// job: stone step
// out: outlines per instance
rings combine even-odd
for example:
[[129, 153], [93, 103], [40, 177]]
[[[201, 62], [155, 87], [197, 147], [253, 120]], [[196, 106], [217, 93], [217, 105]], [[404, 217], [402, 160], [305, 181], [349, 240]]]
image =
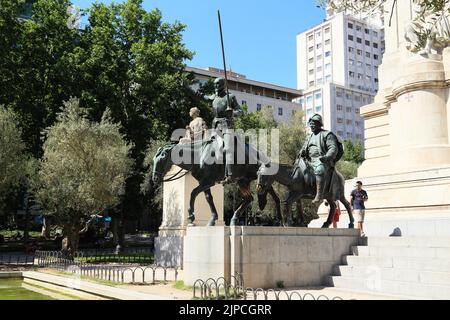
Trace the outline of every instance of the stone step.
[[375, 256], [343, 256], [343, 264], [346, 265], [360, 267], [370, 267], [408, 269], [439, 272], [448, 272], [450, 269], [450, 259], [415, 257], [397, 257]]
[[394, 246], [390, 247], [386, 246], [379, 246], [372, 245], [368, 246], [352, 246], [352, 254], [359, 256], [389, 257], [410, 257], [431, 258], [446, 259], [450, 259], [450, 247], [420, 247], [398, 246]]
[[450, 270], [446, 272], [425, 271], [412, 269], [382, 268], [371, 266], [361, 267], [363, 266], [336, 266], [334, 270], [334, 275], [349, 278], [362, 278], [366, 279], [373, 278], [379, 278], [383, 280], [398, 281], [410, 282], [434, 285], [450, 286]]
[[327, 284], [337, 288], [343, 288], [353, 290], [361, 290], [376, 293], [380, 293], [404, 296], [405, 297], [411, 297], [427, 299], [450, 299], [450, 286], [434, 285], [401, 281], [382, 280], [376, 277], [367, 279], [363, 278], [356, 278], [337, 276], [331, 276], [327, 278]]
[[366, 245], [373, 246], [387, 246], [391, 247], [395, 246], [408, 247], [416, 247], [439, 248], [450, 248], [450, 237], [369, 237], [365, 239]]

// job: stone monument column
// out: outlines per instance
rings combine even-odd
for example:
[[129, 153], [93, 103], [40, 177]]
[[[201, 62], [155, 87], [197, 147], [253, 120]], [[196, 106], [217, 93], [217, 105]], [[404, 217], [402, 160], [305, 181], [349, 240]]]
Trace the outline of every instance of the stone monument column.
[[[157, 263], [166, 266], [177, 266], [179, 267], [183, 265], [183, 239], [186, 233], [186, 228], [188, 225], [188, 213], [191, 191], [199, 185], [196, 179], [189, 173], [181, 178], [170, 182], [164, 182], [163, 189], [163, 220], [159, 230], [159, 236], [155, 240], [155, 256]], [[203, 193], [197, 196], [195, 204], [195, 213], [196, 219], [194, 223], [195, 226], [206, 226], [211, 216], [211, 211]], [[222, 185], [218, 184], [211, 189], [211, 191], [219, 218], [216, 222], [216, 226], [224, 226], [223, 214], [224, 202], [224, 194]], [[180, 168], [174, 165], [165, 177], [169, 177], [179, 172]], [[184, 170], [181, 175], [185, 173]]]
[[379, 90], [374, 103], [361, 108], [361, 114], [365, 122], [365, 156], [366, 160], [358, 170], [358, 178], [347, 182], [346, 195], [350, 192], [356, 180], [361, 180], [368, 193], [366, 230], [368, 235], [377, 236], [388, 236], [396, 226], [401, 229], [404, 235], [450, 236], [450, 52], [450, 48], [425, 52], [412, 52], [408, 46], [414, 36], [410, 29], [412, 20], [416, 17], [416, 4], [411, 0], [399, 0], [394, 4], [394, 0], [388, 0], [385, 5], [385, 35], [386, 47], [382, 64], [379, 68]]

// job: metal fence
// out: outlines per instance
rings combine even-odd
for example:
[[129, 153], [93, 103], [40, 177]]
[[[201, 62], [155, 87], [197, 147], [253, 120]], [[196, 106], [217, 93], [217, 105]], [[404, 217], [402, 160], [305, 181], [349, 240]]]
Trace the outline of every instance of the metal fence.
[[96, 264], [67, 259], [58, 251], [36, 251], [35, 256], [35, 265], [42, 268], [49, 268], [61, 271], [102, 280], [110, 281], [125, 284], [146, 284], [165, 283], [169, 281], [177, 281], [179, 272], [178, 268], [169, 268], [157, 265], [138, 266], [131, 264]]
[[18, 266], [29, 265], [34, 265], [34, 255], [16, 254], [1, 254], [0, 257], [0, 265], [14, 265]]
[[343, 300], [343, 298], [337, 296], [330, 298], [324, 295], [320, 295], [317, 297], [310, 293], [306, 293], [302, 294], [296, 290], [291, 292], [280, 289], [245, 288], [242, 275], [238, 274], [231, 277], [231, 281], [229, 282], [224, 278], [212, 279], [212, 278], [205, 280], [200, 279], [196, 280], [193, 286], [193, 299], [214, 300]]

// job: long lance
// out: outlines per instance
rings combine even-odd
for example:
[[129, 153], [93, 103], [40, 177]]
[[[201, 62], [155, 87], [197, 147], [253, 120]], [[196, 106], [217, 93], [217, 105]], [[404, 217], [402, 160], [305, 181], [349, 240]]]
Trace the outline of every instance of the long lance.
[[228, 86], [227, 72], [226, 65], [225, 54], [222, 29], [221, 19], [220, 10], [218, 10], [218, 17], [220, 33], [221, 42], [222, 54], [224, 67], [225, 79], [225, 86], [227, 97], [227, 102], [228, 108], [227, 106], [227, 111], [233, 110], [231, 107], [230, 102]]

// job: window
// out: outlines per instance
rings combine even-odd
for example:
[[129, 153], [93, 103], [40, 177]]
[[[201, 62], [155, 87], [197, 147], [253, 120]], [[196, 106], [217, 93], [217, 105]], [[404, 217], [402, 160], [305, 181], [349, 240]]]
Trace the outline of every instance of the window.
[[353, 123], [353, 121], [348, 119], [347, 118], [346, 123], [347, 125], [351, 126]]
[[338, 104], [336, 107], [336, 108], [338, 111], [342, 111], [343, 110], [343, 106]]
[[261, 111], [262, 107], [262, 105], [261, 104], [257, 104], [257, 111]]
[[370, 41], [369, 40], [365, 40], [365, 45], [370, 46]]
[[343, 136], [343, 132], [341, 131], [339, 131], [337, 132], [338, 136], [342, 137]]
[[322, 55], [318, 55], [317, 58], [317, 60], [321, 60], [322, 59]]
[[366, 75], [366, 79], [367, 81], [371, 81], [372, 78], [370, 77], [372, 76]]
[[329, 45], [330, 43], [330, 39], [328, 39], [325, 41], [325, 45]]
[[338, 117], [337, 119], [337, 123], [340, 124], [344, 123], [343, 122], [343, 119]]
[[366, 57], [369, 58], [370, 58], [371, 54], [370, 56], [370, 52], [366, 52]]
[[356, 139], [358, 140], [362, 140], [362, 138], [361, 134], [356, 134]]
[[360, 127], [360, 122], [359, 121], [355, 121], [355, 125], [356, 127]]
[[349, 132], [347, 132], [347, 139], [351, 139], [352, 138], [352, 134]]
[[328, 28], [330, 27], [326, 28], [324, 32], [326, 33], [324, 34], [328, 34], [330, 32], [330, 28]]
[[356, 114], [360, 114], [360, 109], [359, 108], [355, 108], [355, 112]]
[[366, 68], [369, 69], [371, 69], [371, 64], [366, 64]]
[[363, 64], [361, 63], [363, 62], [359, 61], [358, 60], [357, 65], [360, 69], [361, 68]]
[[377, 83], [379, 82], [378, 78], [374, 78], [374, 82]]
[[376, 48], [378, 48], [378, 44], [377, 43], [373, 43], [373, 47]]
[[352, 70], [351, 72], [350, 70], [349, 75], [351, 78], [354, 78], [355, 74]]
[[378, 55], [376, 54], [374, 54], [374, 59], [377, 60], [378, 60]]
[[354, 48], [352, 47], [348, 47], [348, 51], [351, 53], [355, 52], [354, 51]]
[[361, 100], [361, 96], [357, 95], [354, 97], [355, 101], [360, 102]]
[[321, 85], [323, 83], [323, 79], [322, 78], [318, 78], [317, 81], [317, 85]]
[[320, 37], [321, 36], [321, 32], [320, 31], [316, 33], [316, 37]]
[[361, 43], [360, 44], [362, 43], [362, 39], [358, 37], [357, 39], [357, 43]]
[[365, 28], [365, 34], [369, 34], [369, 29]]
[[[346, 111], [347, 113], [351, 113], [352, 111], [352, 107], [346, 107]], [[347, 123], [348, 125], [348, 122]]]
[[357, 31], [361, 31], [361, 26], [357, 25], [356, 24], [356, 29]]
[[315, 38], [314, 37], [312, 34], [308, 36], [308, 40], [311, 41]]
[[313, 75], [314, 74], [314, 70], [312, 69], [309, 70], [309, 75]]
[[313, 96], [311, 95], [307, 97], [307, 103], [308, 105], [312, 103], [313, 99]]
[[337, 92], [336, 90], [336, 96], [338, 97], [342, 97], [343, 95], [342, 91], [338, 90]]
[[349, 64], [350, 66], [354, 66], [355, 62], [353, 61], [355, 60], [349, 59]]
[[315, 93], [315, 98], [316, 100], [320, 100], [322, 98], [322, 94], [321, 93], [317, 93], [316, 95]]
[[348, 23], [348, 27], [349, 29], [353, 29], [353, 24], [352, 23]]
[[322, 44], [320, 43], [316, 45], [316, 48], [319, 49], [322, 47]]
[[351, 35], [348, 35], [348, 40], [353, 41], [354, 39], [355, 38]]
[[310, 64], [314, 62], [314, 58], [310, 58], [309, 61]]
[[312, 45], [311, 47], [309, 47], [308, 51], [311, 52], [313, 52], [314, 48]]
[[243, 99], [241, 104], [243, 105], [247, 105], [247, 101], [244, 100]]
[[357, 53], [358, 55], [362, 55], [362, 50], [358, 49], [357, 48]]
[[325, 66], [325, 70], [328, 71], [331, 69], [331, 64], [329, 63], [328, 62]]
[[322, 66], [320, 66], [317, 68], [317, 72], [322, 72]]
[[283, 115], [283, 108], [278, 108], [278, 115], [281, 116]]
[[316, 106], [315, 110], [316, 110], [317, 113], [321, 113], [322, 109], [322, 106]]
[[305, 101], [304, 102], [304, 98], [300, 98], [299, 102], [301, 106], [303, 106]]
[[307, 112], [306, 112], [308, 116], [311, 116], [313, 113], [313, 109], [307, 109]]
[[330, 57], [331, 55], [331, 51], [328, 51], [325, 53], [325, 57]]
[[351, 99], [351, 94], [350, 93], [346, 93], [346, 97], [347, 99]]
[[376, 37], [378, 37], [378, 32], [374, 31], [373, 30], [373, 35]]
[[326, 79], [325, 82], [327, 83], [331, 82], [331, 75], [327, 75], [325, 79]]
[[363, 75], [360, 73], [358, 73], [358, 79], [363, 79]]

